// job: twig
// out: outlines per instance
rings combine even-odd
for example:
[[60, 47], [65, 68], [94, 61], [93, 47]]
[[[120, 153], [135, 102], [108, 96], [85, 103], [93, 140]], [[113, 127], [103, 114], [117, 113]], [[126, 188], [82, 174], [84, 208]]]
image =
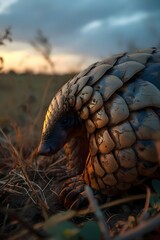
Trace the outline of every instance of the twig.
[[149, 208], [150, 201], [151, 195], [151, 191], [149, 187], [146, 187], [146, 199], [144, 207], [141, 214], [138, 219], [138, 221], [137, 219], [138, 223], [142, 221], [147, 219], [149, 216], [148, 210]]
[[146, 198], [145, 205], [143, 210], [146, 211], [148, 210], [150, 202], [151, 193], [151, 189], [148, 187], [146, 187]]
[[97, 203], [96, 199], [95, 199], [91, 189], [87, 184], [85, 187], [86, 194], [90, 204], [91, 209], [93, 210], [95, 215], [97, 218], [98, 224], [104, 238], [105, 239], [110, 239], [109, 232], [109, 231], [105, 222], [104, 216], [103, 215], [99, 208], [98, 204]]
[[[108, 208], [122, 204], [129, 202], [138, 200], [143, 199], [147, 198], [146, 197], [146, 194], [142, 194], [140, 195], [135, 195], [121, 199], [115, 200], [108, 203], [106, 203], [100, 206], [100, 209], [103, 209]], [[93, 213], [93, 210], [88, 209], [84, 209], [84, 210], [77, 211], [76, 215], [78, 216], [85, 215], [91, 213]]]
[[127, 231], [125, 235], [122, 236], [120, 235], [112, 239], [115, 240], [128, 240], [128, 239], [130, 240], [135, 239], [144, 235], [145, 234], [149, 233], [150, 232], [160, 225], [160, 214], [159, 214], [153, 218], [146, 221], [144, 221], [137, 226], [132, 229]]

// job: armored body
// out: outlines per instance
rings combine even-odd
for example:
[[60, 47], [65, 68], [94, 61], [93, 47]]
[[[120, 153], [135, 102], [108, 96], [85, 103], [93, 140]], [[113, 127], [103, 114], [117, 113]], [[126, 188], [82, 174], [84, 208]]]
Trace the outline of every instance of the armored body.
[[67, 208], [78, 208], [85, 198], [84, 185], [88, 184], [96, 191], [108, 196], [112, 196], [116, 194], [120, 191], [125, 191], [130, 188], [141, 178], [153, 176], [159, 165], [154, 139], [154, 134], [160, 131], [160, 51], [154, 48], [137, 51], [134, 53], [124, 53], [112, 56], [102, 61], [93, 64], [65, 84], [58, 92], [53, 99], [48, 109], [43, 126], [41, 141], [39, 148], [39, 154], [46, 155], [50, 155], [55, 153], [64, 146], [67, 155], [66, 164], [65, 181], [60, 196]]

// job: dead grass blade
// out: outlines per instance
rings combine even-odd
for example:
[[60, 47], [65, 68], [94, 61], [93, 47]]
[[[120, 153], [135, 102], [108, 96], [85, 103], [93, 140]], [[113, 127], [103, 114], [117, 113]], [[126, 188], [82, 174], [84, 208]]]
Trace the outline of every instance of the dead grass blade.
[[[30, 196], [32, 195], [32, 202], [34, 197], [35, 201], [42, 210], [43, 212], [44, 218], [47, 219], [48, 217], [48, 213], [47, 213], [49, 208], [46, 202], [42, 201], [42, 200], [37, 193], [37, 192], [34, 187], [32, 182], [30, 180], [27, 173], [25, 164], [23, 160], [22, 161], [22, 156], [20, 156], [20, 155], [16, 148], [15, 148], [10, 140], [4, 132], [3, 132], [1, 128], [0, 131], [4, 138], [6, 143], [8, 144], [8, 148], [9, 148], [11, 153], [12, 153], [14, 161], [16, 162], [22, 173], [22, 177], [26, 183], [29, 187], [32, 192], [32, 194]], [[29, 195], [28, 191], [27, 192]]]

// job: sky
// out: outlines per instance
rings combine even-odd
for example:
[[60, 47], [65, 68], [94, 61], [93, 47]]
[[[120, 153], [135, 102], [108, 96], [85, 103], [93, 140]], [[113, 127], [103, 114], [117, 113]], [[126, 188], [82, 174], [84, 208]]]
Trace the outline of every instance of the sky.
[[4, 70], [14, 69], [21, 72], [27, 70], [31, 70], [35, 72], [40, 72], [51, 71], [48, 64], [38, 51], [36, 51], [31, 44], [37, 34], [37, 30], [41, 30], [51, 43], [52, 47], [52, 51], [51, 58], [54, 63], [54, 71], [61, 73], [83, 69], [86, 66], [93, 62], [104, 58], [112, 54], [137, 48], [143, 48], [155, 46], [160, 46], [160, 0], [78, 0], [0, 0], [0, 33], [1, 35], [6, 27], [11, 27], [13, 41], [4, 46], [0, 46], [0, 54], [5, 60]]

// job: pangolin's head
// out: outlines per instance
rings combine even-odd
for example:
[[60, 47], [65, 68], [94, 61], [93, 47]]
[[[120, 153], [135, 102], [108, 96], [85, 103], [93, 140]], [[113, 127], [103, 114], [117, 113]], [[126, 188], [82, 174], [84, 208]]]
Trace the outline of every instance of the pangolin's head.
[[38, 148], [38, 155], [51, 155], [55, 153], [59, 150], [79, 131], [80, 131], [83, 124], [78, 111], [79, 105], [78, 101], [77, 103], [78, 96], [85, 84], [86, 80], [90, 78], [84, 77], [87, 79], [82, 79], [81, 85], [77, 83], [74, 79], [63, 86], [55, 96], [50, 104], [44, 120], [42, 133], [41, 140], [40, 144]]
[[43, 125], [41, 140], [38, 150], [39, 155], [51, 155], [55, 153], [64, 146], [64, 145], [71, 137], [74, 133], [74, 130], [76, 130], [80, 124], [80, 120], [75, 110], [71, 107], [69, 105], [64, 96], [61, 95], [61, 92], [58, 92], [58, 93], [53, 99], [47, 111]]

